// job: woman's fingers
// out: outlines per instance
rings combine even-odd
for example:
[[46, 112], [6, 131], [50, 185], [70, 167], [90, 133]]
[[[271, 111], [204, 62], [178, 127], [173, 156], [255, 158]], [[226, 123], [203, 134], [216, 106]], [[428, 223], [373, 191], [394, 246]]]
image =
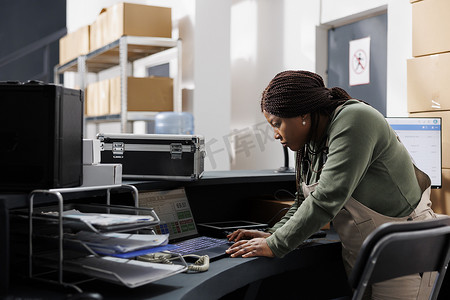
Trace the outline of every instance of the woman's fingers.
[[236, 242], [240, 240], [256, 238], [261, 237], [265, 237], [270, 236], [270, 233], [268, 233], [256, 230], [249, 230], [239, 229], [226, 236], [230, 241], [234, 241]]
[[263, 256], [273, 257], [274, 256], [271, 250], [268, 246], [264, 238], [256, 238], [248, 241], [244, 240], [237, 242], [229, 248], [226, 252], [232, 257], [236, 257], [240, 256], [244, 257]]
[[225, 251], [228, 253], [233, 253], [238, 251], [242, 249], [242, 245], [246, 243], [248, 241], [239, 241], [237, 242], [236, 242], [232, 245]]
[[238, 229], [240, 230], [237, 230], [233, 232], [232, 233], [227, 235], [227, 237], [229, 240], [230, 241], [234, 241], [236, 237], [240, 231], [242, 229]]
[[244, 255], [244, 254], [248, 253], [250, 245], [249, 245], [248, 241], [242, 240], [243, 241], [239, 241], [232, 245], [226, 252], [229, 254], [231, 254], [231, 257], [235, 257]]
[[240, 231], [239, 231], [235, 239], [235, 241], [238, 241], [250, 238], [250, 235], [249, 237], [246, 230], [242, 230]]

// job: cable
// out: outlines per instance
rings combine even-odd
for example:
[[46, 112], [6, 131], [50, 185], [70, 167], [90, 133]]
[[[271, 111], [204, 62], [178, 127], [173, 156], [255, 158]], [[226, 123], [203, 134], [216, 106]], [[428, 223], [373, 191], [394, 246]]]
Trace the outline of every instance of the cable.
[[207, 255], [200, 256], [191, 254], [189, 255], [184, 255], [183, 258], [190, 257], [199, 258], [194, 262], [196, 263], [188, 265], [188, 271], [199, 272], [204, 272], [208, 270], [209, 268], [209, 256]]
[[157, 263], [169, 264], [173, 264], [170, 259], [173, 256], [169, 253], [157, 252], [156, 253], [152, 253], [143, 255], [137, 257], [137, 260], [146, 262]]
[[274, 219], [278, 217], [283, 211], [288, 210], [291, 208], [289, 207], [285, 207], [281, 209], [267, 222], [266, 223], [270, 225]]
[[[274, 192], [274, 196], [275, 200], [280, 201], [291, 200], [295, 200], [295, 195], [290, 192], [289, 190], [283, 189], [279, 189]], [[289, 207], [286, 207], [281, 209], [267, 222], [266, 223], [270, 226], [274, 219], [276, 219], [283, 211], [288, 210], [289, 210]], [[280, 197], [279, 196], [280, 192], [281, 193], [283, 192], [289, 195], [293, 199], [288, 199]]]
[[[156, 263], [169, 264], [173, 264], [173, 260], [179, 259], [179, 257], [173, 257], [171, 253], [167, 252], [168, 253], [162, 252], [158, 252], [156, 253], [152, 253], [140, 256], [137, 257], [137, 260], [147, 262]], [[208, 255], [200, 256], [192, 254], [187, 255], [182, 255], [183, 258], [189, 257], [198, 258], [193, 264], [188, 265], [187, 271], [198, 272], [206, 272], [209, 268], [209, 264], [210, 260]]]
[[[291, 200], [295, 199], [295, 195], [293, 194], [289, 191], [285, 189], [279, 189], [274, 192], [274, 197], [275, 199], [280, 201], [281, 200]], [[286, 193], [294, 199], [286, 199], [280, 198], [279, 199], [278, 194], [282, 192], [285, 192]]]

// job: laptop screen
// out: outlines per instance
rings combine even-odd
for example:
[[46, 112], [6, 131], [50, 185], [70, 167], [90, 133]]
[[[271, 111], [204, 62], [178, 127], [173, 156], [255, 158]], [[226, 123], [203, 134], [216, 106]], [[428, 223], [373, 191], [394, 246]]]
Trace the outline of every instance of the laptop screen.
[[387, 121], [399, 137], [411, 156], [416, 166], [430, 177], [432, 188], [440, 188], [442, 185], [442, 173], [441, 134], [441, 118], [403, 117], [387, 117]]
[[169, 238], [170, 242], [177, 240], [198, 236], [198, 232], [195, 223], [184, 188], [180, 188], [171, 190], [139, 193], [139, 207], [144, 207], [153, 208], [160, 219], [160, 224], [154, 227], [157, 234], [169, 234]]

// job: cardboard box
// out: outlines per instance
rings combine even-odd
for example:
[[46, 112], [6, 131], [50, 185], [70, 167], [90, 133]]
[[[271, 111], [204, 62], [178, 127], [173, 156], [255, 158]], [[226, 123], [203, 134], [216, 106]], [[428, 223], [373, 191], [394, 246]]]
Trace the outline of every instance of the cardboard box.
[[450, 111], [444, 111], [440, 112], [435, 112], [413, 113], [409, 115], [412, 117], [433, 117], [431, 118], [440, 117], [442, 120], [441, 126], [442, 130], [442, 147], [441, 151], [442, 155], [442, 168], [446, 168], [450, 169]]
[[419, 1], [412, 4], [412, 51], [414, 57], [439, 53], [450, 51], [450, 39], [448, 38], [448, 33], [450, 30], [450, 19], [447, 14], [450, 10], [450, 1], [446, 0], [427, 0], [425, 1]]
[[120, 77], [116, 77], [111, 79], [110, 80], [110, 113], [113, 114], [119, 114], [121, 111], [121, 96], [120, 81]]
[[106, 13], [106, 9], [103, 9], [100, 13], [98, 17], [96, 19], [91, 25], [90, 38], [90, 51], [93, 51], [101, 47], [106, 44], [104, 40], [104, 33], [106, 29], [106, 20], [107, 16]]
[[83, 165], [83, 187], [90, 186], [94, 186], [117, 185], [122, 184], [122, 164], [94, 164], [90, 165]]
[[172, 34], [172, 29], [171, 8], [127, 3], [118, 3], [103, 10], [92, 25], [91, 51], [103, 46], [116, 40], [125, 35], [134, 36], [160, 37], [171, 38]]
[[[127, 111], [173, 111], [173, 79], [164, 77], [143, 77], [145, 78], [127, 77]], [[110, 114], [117, 114], [121, 112], [120, 81], [120, 77], [117, 77], [110, 80]]]
[[432, 208], [435, 213], [442, 214], [450, 215], [450, 169], [446, 169], [442, 168], [442, 189], [432, 189], [431, 194]]
[[90, 50], [90, 26], [89, 25], [80, 28], [74, 32], [70, 33], [63, 37], [59, 41], [59, 64], [62, 65], [78, 57], [78, 56], [87, 54]]
[[96, 83], [92, 83], [87, 86], [85, 92], [85, 115], [88, 116], [96, 116], [97, 114], [96, 103], [95, 99], [99, 98], [98, 97], [98, 86]]
[[[252, 207], [250, 219], [255, 222], [266, 223], [270, 221], [270, 224], [267, 224], [271, 227], [281, 219], [287, 212], [294, 202], [293, 200], [286, 200], [264, 199], [253, 199], [251, 205]], [[330, 222], [320, 229], [323, 229], [321, 230], [330, 229]]]
[[407, 59], [407, 102], [408, 112], [441, 111], [450, 110], [450, 53], [439, 54], [415, 58]]
[[86, 110], [85, 114], [88, 116], [97, 116], [106, 115], [110, 114], [109, 106], [110, 96], [110, 80], [103, 80], [103, 81], [92, 83], [87, 86], [86, 91], [86, 95], [85, 99], [86, 105]]
[[110, 98], [110, 80], [105, 80], [98, 82], [99, 89], [98, 100], [97, 98], [98, 104], [98, 115], [106, 115], [110, 114], [109, 104]]
[[271, 218], [272, 220], [268, 226], [273, 226], [277, 222], [285, 215], [294, 202], [293, 200], [284, 200], [284, 201], [268, 199], [256, 199], [252, 201], [251, 220], [255, 222], [267, 223]]
[[101, 149], [100, 142], [98, 139], [83, 139], [83, 165], [99, 164], [101, 160], [100, 159], [101, 154], [100, 153]]

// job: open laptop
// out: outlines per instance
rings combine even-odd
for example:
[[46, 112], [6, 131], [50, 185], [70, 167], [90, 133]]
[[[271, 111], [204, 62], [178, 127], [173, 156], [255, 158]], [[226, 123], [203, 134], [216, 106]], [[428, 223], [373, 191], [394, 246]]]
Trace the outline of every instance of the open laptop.
[[[215, 238], [200, 236], [185, 192], [184, 188], [180, 188], [171, 190], [139, 193], [139, 207], [149, 207], [153, 208], [160, 219], [160, 224], [154, 227], [157, 234], [169, 234], [169, 244], [177, 246], [169, 248], [171, 252], [178, 253], [182, 255], [190, 254], [201, 255], [208, 255], [211, 261], [222, 257], [229, 256], [224, 251], [229, 248], [231, 244], [227, 239], [221, 238]], [[205, 242], [209, 245], [204, 245]]]

